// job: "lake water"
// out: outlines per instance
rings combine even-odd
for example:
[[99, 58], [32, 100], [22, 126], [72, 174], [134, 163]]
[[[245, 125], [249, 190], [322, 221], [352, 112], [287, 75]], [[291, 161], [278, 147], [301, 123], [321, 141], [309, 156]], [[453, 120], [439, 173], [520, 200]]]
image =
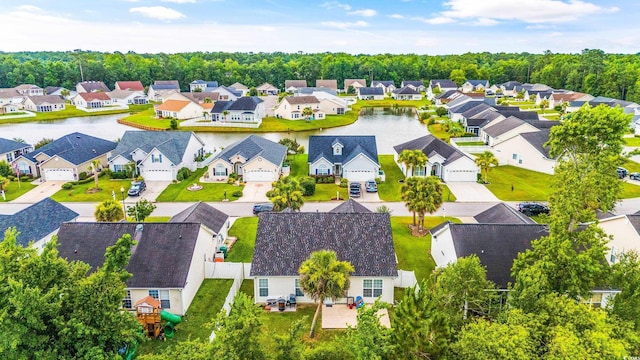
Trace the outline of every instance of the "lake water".
[[[308, 145], [308, 137], [312, 135], [375, 135], [379, 154], [393, 154], [393, 146], [428, 134], [427, 127], [415, 118], [411, 108], [388, 109], [376, 108], [365, 108], [357, 122], [347, 126], [329, 129], [298, 132], [257, 133], [270, 140], [277, 141], [283, 138], [294, 138], [307, 149]], [[121, 137], [126, 130], [139, 130], [120, 124], [116, 121], [123, 114], [68, 118], [63, 120], [14, 124], [0, 124], [0, 137], [10, 139], [16, 137], [22, 138], [29, 143], [33, 144], [44, 138], [57, 138], [73, 132], [79, 132], [113, 141]], [[197, 135], [205, 142], [207, 150], [227, 146], [249, 135], [249, 133], [207, 133], [201, 132]]]

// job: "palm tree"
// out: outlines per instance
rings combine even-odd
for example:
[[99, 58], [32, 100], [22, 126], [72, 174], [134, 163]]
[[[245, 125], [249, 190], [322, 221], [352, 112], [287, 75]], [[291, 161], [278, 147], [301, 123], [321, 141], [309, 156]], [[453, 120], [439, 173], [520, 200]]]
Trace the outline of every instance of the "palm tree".
[[539, 107], [540, 107], [543, 112], [544, 112], [544, 111], [549, 105], [549, 101], [546, 99], [542, 99], [544, 100], [541, 100]]
[[305, 107], [302, 112], [302, 115], [306, 118], [304, 119], [309, 120], [312, 115], [313, 115], [313, 111], [311, 107]]
[[487, 183], [487, 175], [491, 168], [498, 165], [498, 161], [496, 157], [489, 151], [485, 151], [485, 152], [477, 156], [475, 160], [477, 165], [479, 166], [483, 175], [483, 179], [484, 183]]
[[297, 180], [290, 176], [287, 176], [277, 182], [274, 189], [270, 200], [274, 203], [274, 211], [281, 211], [287, 208], [291, 208], [293, 210], [299, 210], [304, 203], [303, 194], [303, 189], [300, 185]]
[[229, 113], [229, 111], [228, 110], [224, 110], [222, 113], [224, 117], [225, 122], [227, 121], [227, 117]]
[[460, 136], [464, 133], [464, 129], [461, 124], [457, 122], [453, 122], [450, 126], [447, 132], [450, 136], [455, 138]]
[[440, 184], [440, 179], [434, 176], [427, 177], [412, 177], [408, 179], [401, 189], [401, 196], [408, 210], [413, 213], [413, 225], [416, 226], [416, 214], [418, 214], [418, 230], [422, 230], [424, 225], [424, 217], [427, 212], [432, 214], [439, 208], [442, 203], [442, 188]]
[[299, 269], [300, 281], [300, 286], [304, 294], [312, 298], [317, 305], [317, 308], [312, 322], [309, 336], [313, 337], [314, 331], [318, 316], [321, 310], [323, 301], [327, 298], [335, 300], [344, 296], [344, 291], [348, 289], [350, 285], [349, 274], [355, 271], [354, 267], [348, 261], [338, 261], [335, 251], [327, 250], [321, 250], [312, 253], [307, 260], [302, 263]]
[[406, 177], [413, 176], [414, 168], [423, 167], [428, 163], [428, 157], [420, 150], [416, 150], [404, 149], [398, 157], [398, 161], [402, 162], [405, 166], [406, 172]]
[[101, 164], [100, 160], [96, 159], [97, 160], [93, 160], [89, 166], [88, 169], [93, 172], [94, 179], [95, 185], [95, 189], [98, 190], [98, 185], [99, 181], [98, 174], [99, 176], [98, 170], [101, 166]]

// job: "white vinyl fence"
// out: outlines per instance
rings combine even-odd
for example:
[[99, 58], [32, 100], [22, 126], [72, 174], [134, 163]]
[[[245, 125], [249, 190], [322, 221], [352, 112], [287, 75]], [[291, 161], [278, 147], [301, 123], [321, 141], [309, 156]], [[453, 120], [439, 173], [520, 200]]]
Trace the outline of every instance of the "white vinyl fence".
[[[230, 279], [234, 280], [229, 292], [222, 307], [228, 316], [231, 309], [231, 305], [245, 278], [245, 274], [249, 275], [251, 267], [251, 263], [218, 262], [205, 262], [205, 278]], [[215, 332], [214, 330], [210, 336], [210, 342], [215, 338]]]

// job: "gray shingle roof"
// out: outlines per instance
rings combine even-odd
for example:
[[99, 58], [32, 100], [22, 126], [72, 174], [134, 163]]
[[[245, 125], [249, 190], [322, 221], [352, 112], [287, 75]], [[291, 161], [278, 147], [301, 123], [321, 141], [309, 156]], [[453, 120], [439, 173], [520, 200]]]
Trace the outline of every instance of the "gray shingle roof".
[[[332, 163], [346, 163], [361, 153], [368, 157], [377, 164], [379, 164], [375, 136], [309, 136], [309, 151], [308, 160], [311, 164], [323, 157]], [[343, 146], [342, 155], [334, 155], [332, 145], [337, 139]]]
[[71, 221], [79, 216], [79, 214], [51, 199], [48, 197], [12, 215], [0, 216], [0, 231], [3, 235], [6, 229], [10, 227], [15, 227], [20, 233], [17, 238], [17, 243], [22, 246], [27, 247], [30, 241], [38, 241], [59, 228], [63, 222]]
[[318, 103], [320, 102], [317, 98], [316, 96], [287, 96], [285, 99], [288, 103], [292, 105], [301, 104], [309, 104]]
[[76, 132], [64, 136], [48, 144], [25, 155], [32, 162], [36, 163], [35, 156], [42, 152], [50, 156], [58, 156], [66, 160], [75, 165], [78, 165], [102, 155], [116, 148], [117, 143], [81, 133]]
[[488, 80], [467, 80], [465, 81], [473, 86], [481, 85], [486, 86], [488, 84]]
[[549, 151], [549, 146], [546, 147], [543, 145], [549, 141], [550, 129], [543, 129], [537, 132], [525, 133], [521, 134], [522, 138], [532, 145], [533, 147], [547, 158], [550, 158]]
[[179, 86], [179, 81], [175, 80], [156, 80], [153, 85], [158, 86], [171, 86], [171, 88], [175, 88], [179, 89], [180, 85]]
[[180, 94], [185, 97], [196, 103], [204, 103], [205, 99], [209, 98], [213, 102], [217, 101], [219, 97], [219, 93], [215, 92], [181, 92]]
[[509, 81], [504, 83], [503, 83], [499, 86], [503, 86], [507, 89], [511, 89], [517, 86], [522, 86], [522, 84], [520, 82], [516, 81]]
[[483, 131], [490, 136], [495, 138], [512, 130], [526, 123], [525, 121], [512, 116], [511, 116], [494, 125], [487, 127], [483, 128]]
[[216, 155], [214, 159], [221, 159], [229, 162], [229, 159], [238, 154], [242, 156], [249, 161], [257, 156], [261, 156], [276, 165], [281, 165], [287, 153], [287, 147], [275, 142], [266, 139], [256, 135], [251, 135], [243, 139], [226, 147], [222, 152]]
[[482, 212], [473, 217], [478, 223], [491, 224], [534, 224], [535, 222], [530, 218], [506, 204], [501, 202]]
[[227, 109], [229, 110], [244, 111], [255, 111], [258, 105], [264, 101], [255, 95], [250, 97], [240, 97], [236, 100], [231, 102], [231, 103]]
[[391, 85], [395, 86], [394, 81], [383, 81], [377, 80], [372, 82], [372, 86], [374, 87], [380, 84], [381, 84], [386, 87], [391, 86]]
[[126, 283], [127, 287], [138, 288], [181, 288], [185, 286], [200, 228], [200, 223], [144, 223], [141, 232], [136, 233], [137, 223], [129, 223], [123, 222], [113, 223], [99, 222], [97, 223], [66, 223], [61, 226], [58, 235], [58, 246], [59, 256], [70, 261], [77, 260], [87, 263], [94, 269], [104, 264], [104, 254], [107, 247], [115, 244], [119, 238], [128, 233], [139, 243], [132, 248], [132, 255], [126, 270], [134, 275]]
[[104, 92], [108, 92], [111, 90], [101, 81], [84, 81], [86, 82], [81, 82], [80, 84], [85, 91], [90, 92], [100, 91]]
[[458, 87], [456, 83], [451, 80], [447, 79], [433, 79], [435, 80], [430, 80], [430, 85], [433, 89], [433, 87], [448, 88], [456, 88]]
[[155, 131], [125, 131], [125, 132], [113, 153], [111, 158], [122, 156], [129, 160], [132, 160], [131, 153], [137, 149], [141, 149], [148, 153], [155, 147], [167, 158], [175, 165], [181, 163], [192, 135], [202, 143], [202, 141], [192, 132], [170, 131], [159, 132]]
[[227, 214], [203, 202], [197, 202], [197, 203], [180, 212], [172, 217], [169, 221], [169, 223], [183, 222], [196, 223], [201, 223], [216, 234], [218, 234], [224, 227], [229, 218]]
[[375, 213], [299, 213], [260, 213], [257, 234], [250, 276], [297, 276], [300, 265], [312, 252], [325, 249], [335, 251], [339, 260], [349, 261], [354, 267], [356, 271], [351, 275], [360, 276], [396, 277], [397, 273], [396, 261], [389, 214]]
[[217, 81], [206, 81], [198, 79], [191, 82], [190, 84], [192, 84], [197, 85], [195, 84], [204, 85], [202, 84], [206, 85], [207, 88], [217, 88], [219, 85]]
[[420, 94], [420, 92], [408, 86], [401, 87], [403, 88], [393, 90], [392, 93], [396, 94], [400, 94], [415, 95]]
[[499, 113], [506, 117], [513, 116], [523, 120], [539, 120], [539, 118], [538, 114], [534, 111], [521, 111], [518, 109], [512, 110], [508, 110], [498, 109]]
[[419, 80], [404, 80], [403, 82], [402, 80], [401, 87], [403, 87], [409, 85], [411, 85], [417, 88], [417, 87], [424, 86], [424, 85], [423, 81]]
[[[481, 103], [480, 99], [478, 99], [474, 100], [474, 99], [466, 95], [461, 95], [447, 103], [447, 106], [450, 110], [469, 102]], [[467, 110], [463, 110], [462, 112], [466, 111]], [[455, 110], [458, 111], [460, 110]]]
[[307, 83], [306, 80], [285, 80], [285, 89], [287, 89], [291, 87], [299, 88], [302, 87], [307, 87]]
[[485, 106], [488, 106], [481, 101], [473, 101], [469, 96], [463, 95], [448, 103], [449, 111], [451, 113], [459, 114], [463, 114], [468, 111], [476, 107], [482, 106], [481, 110], [482, 109], [486, 109]]
[[[491, 106], [483, 102], [479, 102], [479, 103], [467, 110], [461, 113], [461, 116], [467, 119], [484, 111], [488, 110], [492, 108]], [[471, 105], [474, 105], [475, 102], [470, 102]]]
[[384, 89], [380, 87], [359, 87], [358, 91], [360, 95], [384, 95]]
[[19, 142], [13, 140], [2, 138], [0, 138], [0, 154], [4, 154], [5, 153], [22, 149], [31, 146], [31, 145], [25, 143]]
[[337, 95], [337, 91], [331, 88], [325, 87], [302, 87], [295, 90], [293, 94], [312, 94], [315, 92], [324, 92], [335, 96]]
[[372, 213], [372, 211], [356, 201], [352, 199], [348, 199], [348, 200], [342, 203], [330, 211], [330, 213]]
[[44, 90], [45, 94], [52, 94], [52, 93], [64, 88], [60, 87], [54, 86], [47, 86]]
[[465, 153], [453, 147], [432, 135], [427, 135], [422, 137], [394, 146], [394, 150], [399, 154], [404, 150], [421, 150], [427, 157], [431, 157], [437, 154], [445, 158], [444, 165], [446, 165], [462, 157], [468, 157]]
[[625, 216], [629, 219], [629, 220], [631, 224], [638, 233], [640, 234], [640, 215], [636, 213], [637, 214], [629, 214]]
[[173, 90], [180, 91], [180, 89], [179, 85], [171, 84], [154, 84], [149, 86], [155, 90]]

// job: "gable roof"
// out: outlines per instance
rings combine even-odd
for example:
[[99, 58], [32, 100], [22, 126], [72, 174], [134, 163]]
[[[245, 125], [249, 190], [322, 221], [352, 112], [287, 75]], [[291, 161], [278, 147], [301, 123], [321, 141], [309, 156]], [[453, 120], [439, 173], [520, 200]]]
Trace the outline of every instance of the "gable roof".
[[550, 129], [543, 129], [536, 132], [524, 133], [520, 134], [524, 140], [531, 144], [533, 147], [547, 158], [550, 158], [549, 151], [549, 147], [543, 146], [549, 141]]
[[294, 92], [298, 97], [300, 93], [301, 94], [313, 95], [315, 96], [319, 93], [324, 93], [338, 97], [337, 96], [337, 92], [335, 89], [326, 87], [300, 87], [302, 88], [297, 88]]
[[384, 81], [376, 80], [372, 82], [372, 87], [376, 87], [378, 85], [383, 85], [384, 87], [395, 86], [395, 85], [394, 81], [388, 80], [390, 81]]
[[349, 198], [348, 200], [342, 203], [333, 209], [328, 212], [332, 213], [372, 213], [372, 211], [367, 208], [353, 199]]
[[180, 90], [179, 86], [176, 86], [172, 84], [153, 84], [149, 86], [149, 88], [155, 90], [153, 91], [166, 90], [172, 90], [178, 92], [180, 92]]
[[44, 153], [49, 156], [58, 156], [70, 162], [71, 164], [78, 165], [102, 155], [116, 148], [117, 143], [77, 132], [75, 132], [57, 139], [50, 143], [23, 156], [34, 163], [38, 163], [34, 157], [40, 153]]
[[117, 81], [116, 84], [116, 88], [118, 88], [121, 90], [142, 91], [144, 92], [144, 87], [140, 81]]
[[180, 86], [178, 81], [176, 80], [157, 80], [153, 82], [155, 86], [171, 86], [172, 88], [176, 88], [179, 89]]
[[364, 79], [345, 79], [344, 82], [344, 88], [345, 92], [347, 90], [349, 86], [351, 86], [356, 83], [357, 83], [363, 87], [366, 87], [366, 80]]
[[13, 88], [4, 88], [0, 89], [0, 98], [4, 99], [17, 98], [24, 98], [24, 96], [18, 92], [18, 91]]
[[132, 160], [131, 153], [137, 149], [140, 149], [148, 153], [154, 148], [156, 148], [175, 165], [180, 164], [185, 154], [186, 149], [192, 136], [196, 138], [200, 143], [204, 145], [202, 141], [192, 132], [174, 131], [136, 131], [126, 130], [110, 158], [112, 159], [118, 156], [122, 156], [128, 160]]
[[361, 95], [384, 95], [384, 89], [380, 87], [361, 87], [359, 88], [358, 89], [358, 93]]
[[307, 83], [306, 80], [285, 80], [285, 89], [287, 89], [291, 87], [299, 88], [302, 87], [307, 87]]
[[111, 90], [101, 81], [85, 81], [78, 84], [87, 92], [107, 92]]
[[476, 86], [480, 85], [487, 86], [488, 82], [488, 80], [466, 80], [465, 83], [469, 83], [471, 85], [475, 87]]
[[190, 100], [196, 103], [204, 103], [204, 102], [207, 98], [211, 100], [213, 102], [217, 101], [219, 97], [219, 93], [217, 92], [180, 92], [180, 96], [181, 95]]
[[513, 116], [511, 116], [495, 124], [488, 127], [483, 128], [483, 131], [490, 136], [495, 138], [512, 130], [522, 125], [527, 124], [524, 120], [519, 119]]
[[454, 89], [458, 87], [456, 83], [451, 80], [447, 79], [432, 79], [434, 80], [430, 80], [430, 87], [438, 87], [442, 89], [443, 88], [454, 88]]
[[31, 145], [25, 143], [12, 140], [3, 138], [0, 138], [0, 154], [2, 154], [14, 151], [23, 149], [29, 147], [31, 147]]
[[451, 101], [447, 104], [448, 110], [451, 113], [457, 114], [461, 114], [471, 109], [483, 105], [487, 105], [481, 101], [476, 101], [466, 95], [462, 95]]
[[238, 82], [237, 82], [233, 84], [228, 87], [233, 88], [237, 90], [248, 90], [248, 87]]
[[78, 93], [78, 96], [82, 97], [85, 101], [90, 102], [97, 100], [103, 101], [107, 101], [111, 100], [107, 92], [87, 92], [85, 93]]
[[261, 91], [272, 90], [276, 90], [278, 89], [274, 86], [270, 84], [265, 82], [256, 88], [256, 90]]
[[445, 166], [459, 158], [466, 157], [473, 161], [470, 157], [460, 150], [452, 146], [430, 134], [395, 146], [392, 148], [399, 154], [404, 150], [421, 150], [429, 158], [433, 157], [436, 153], [441, 156], [446, 160], [443, 163]]
[[46, 88], [45, 86], [44, 92], [45, 94], [49, 94], [49, 95], [59, 90], [65, 89], [63, 87], [53, 86], [47, 86]]
[[113, 245], [125, 234], [129, 234], [138, 242], [131, 250], [132, 254], [126, 270], [134, 275], [126, 283], [127, 287], [136, 288], [181, 288], [185, 286], [200, 228], [200, 223], [146, 223], [142, 224], [122, 222], [111, 223], [107, 222], [79, 223], [64, 223], [58, 233], [58, 246], [59, 256], [70, 261], [78, 260], [89, 264], [93, 270], [103, 265], [106, 248]]
[[198, 79], [191, 82], [190, 85], [192, 84], [194, 85], [198, 84], [202, 85], [206, 85], [206, 88], [215, 88], [219, 86], [218, 82], [216, 81], [206, 81]]
[[4, 232], [8, 227], [15, 227], [19, 232], [17, 239], [17, 243], [24, 247], [28, 246], [30, 241], [38, 241], [59, 228], [63, 222], [71, 221], [80, 215], [48, 197], [12, 215], [6, 215], [0, 216], [0, 231]]
[[135, 95], [135, 97], [146, 96], [143, 92], [139, 91], [127, 90], [114, 90], [107, 93], [107, 95], [112, 99], [125, 99], [133, 95]]
[[250, 276], [298, 276], [301, 263], [308, 258], [312, 252], [325, 249], [335, 251], [339, 260], [349, 261], [355, 268], [354, 276], [364, 276], [393, 277], [397, 276], [396, 261], [389, 214], [377, 213], [317, 213], [311, 212], [277, 213], [260, 213]]
[[511, 116], [524, 120], [539, 120], [539, 118], [538, 114], [534, 111], [522, 111], [521, 112], [519, 108], [517, 108], [513, 110], [507, 109], [497, 109], [498, 112], [507, 118]]
[[411, 85], [417, 88], [423, 86], [424, 86], [424, 82], [420, 80], [403, 80], [401, 84], [401, 87]]
[[[492, 109], [492, 107], [484, 102], [480, 102], [479, 104], [473, 104], [477, 102], [469, 102], [465, 104], [475, 105], [473, 106], [467, 110], [461, 113], [461, 116], [467, 119], [480, 113], [488, 110]], [[458, 112], [453, 109], [450, 111], [454, 112]]]
[[229, 110], [242, 111], [254, 111], [259, 104], [263, 102], [263, 100], [256, 96], [252, 96], [250, 97], [240, 97], [234, 101], [230, 101], [229, 106], [225, 109]]
[[[354, 158], [361, 153], [365, 155], [375, 163], [379, 165], [375, 136], [309, 136], [309, 149], [308, 162], [313, 163], [322, 157], [333, 163], [340, 163], [344, 164]], [[338, 140], [343, 146], [342, 155], [334, 155], [332, 145]]]
[[337, 90], [337, 80], [333, 79], [323, 80], [325, 79], [317, 79], [316, 82], [316, 87], [323, 87], [332, 89]]
[[161, 104], [155, 106], [156, 111], [157, 110], [166, 111], [180, 111], [193, 102], [190, 101], [174, 100], [167, 100]]
[[493, 224], [536, 224], [533, 220], [505, 203], [501, 202], [478, 214], [474, 218], [478, 223]]
[[402, 88], [393, 90], [392, 93], [397, 94], [402, 94], [415, 95], [420, 94], [420, 92], [408, 86], [403, 86]]
[[274, 164], [280, 166], [286, 157], [287, 147], [275, 142], [266, 139], [256, 135], [251, 135], [226, 147], [223, 151], [217, 154], [213, 159], [221, 159], [229, 162], [229, 159], [238, 154], [245, 158], [248, 161], [258, 156], [262, 157]]
[[49, 104], [59, 104], [64, 103], [64, 101], [60, 96], [56, 95], [43, 95], [39, 96], [31, 96], [27, 97], [36, 105]]
[[316, 98], [318, 97], [310, 95], [308, 96], [289, 96], [285, 97], [285, 99], [288, 103], [292, 105], [303, 104], [312, 104], [321, 102]]
[[203, 202], [197, 202], [197, 203], [180, 212], [172, 217], [169, 221], [169, 223], [183, 222], [194, 223], [201, 223], [217, 235], [223, 228], [229, 219], [229, 215]]
[[516, 81], [508, 81], [504, 83], [503, 83], [499, 86], [504, 87], [507, 89], [511, 89], [515, 87], [522, 86], [522, 85], [520, 82]]

